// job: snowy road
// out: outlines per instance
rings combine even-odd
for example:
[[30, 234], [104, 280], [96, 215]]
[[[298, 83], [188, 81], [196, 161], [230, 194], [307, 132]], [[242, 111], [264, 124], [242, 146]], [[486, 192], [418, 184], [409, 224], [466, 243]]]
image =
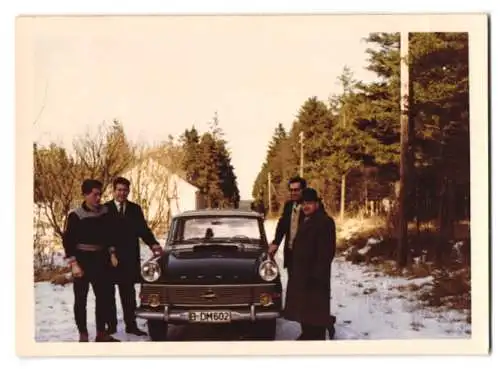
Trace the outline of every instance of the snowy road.
[[[332, 268], [332, 288], [331, 311], [337, 318], [337, 339], [369, 339], [464, 338], [470, 337], [471, 325], [466, 322], [465, 316], [456, 312], [440, 312], [421, 307], [411, 291], [401, 291], [401, 287], [412, 284], [427, 284], [432, 281], [428, 278], [408, 280], [404, 278], [384, 277], [368, 271], [365, 267], [350, 264], [339, 258], [334, 261]], [[73, 300], [72, 285], [55, 286], [45, 282], [35, 284], [35, 316], [36, 328], [35, 337], [37, 341], [76, 341], [77, 335], [73, 317]], [[240, 332], [232, 330], [224, 332], [208, 327], [200, 327], [174, 327], [169, 334], [170, 340], [218, 340], [241, 339]], [[277, 329], [277, 340], [294, 340], [300, 333], [300, 327], [297, 323], [279, 319]], [[124, 331], [118, 294], [119, 332], [114, 336], [124, 341], [148, 340], [148, 338], [127, 335]], [[92, 338], [95, 333], [94, 326], [94, 297], [90, 291], [87, 311], [89, 331]], [[275, 225], [269, 222], [266, 226], [268, 237], [272, 239]], [[278, 263], [282, 266], [282, 254], [278, 252], [277, 257]], [[139, 326], [145, 329], [145, 321], [138, 319]], [[287, 277], [284, 271], [282, 278], [285, 287]], [[144, 256], [149, 252], [145, 249]]]

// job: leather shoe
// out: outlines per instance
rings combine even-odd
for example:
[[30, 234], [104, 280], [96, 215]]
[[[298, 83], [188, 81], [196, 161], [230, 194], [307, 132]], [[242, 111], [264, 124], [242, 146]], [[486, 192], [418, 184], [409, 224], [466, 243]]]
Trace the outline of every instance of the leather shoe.
[[334, 326], [331, 326], [327, 328], [328, 335], [330, 340], [332, 340], [336, 337], [335, 336], [336, 331]]
[[126, 331], [127, 334], [132, 334], [138, 336], [145, 336], [149, 335], [145, 332], [141, 330], [137, 327], [132, 327], [134, 328], [127, 328]]
[[107, 334], [98, 334], [96, 337], [95, 342], [119, 342], [121, 341]]
[[114, 327], [109, 327], [106, 331], [106, 332], [108, 335], [112, 335], [117, 333], [117, 328], [113, 326]]

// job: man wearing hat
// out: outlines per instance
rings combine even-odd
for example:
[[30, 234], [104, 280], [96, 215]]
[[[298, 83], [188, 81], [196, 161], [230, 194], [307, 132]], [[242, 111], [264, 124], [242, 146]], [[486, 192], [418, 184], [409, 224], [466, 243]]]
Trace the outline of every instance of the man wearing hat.
[[287, 289], [284, 315], [285, 319], [300, 322], [303, 334], [297, 340], [325, 340], [325, 330], [331, 328], [332, 320], [330, 313], [330, 292], [331, 266], [336, 249], [335, 222], [323, 209], [317, 191], [311, 188], [305, 188], [302, 193], [302, 208], [305, 218], [298, 228], [293, 244], [293, 253], [289, 262], [293, 269], [293, 273], [289, 277]]

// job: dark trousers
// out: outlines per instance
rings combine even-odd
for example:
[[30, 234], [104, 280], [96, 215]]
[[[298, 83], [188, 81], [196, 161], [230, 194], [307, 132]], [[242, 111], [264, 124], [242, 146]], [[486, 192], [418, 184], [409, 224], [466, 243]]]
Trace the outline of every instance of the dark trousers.
[[[117, 283], [121, 303], [123, 312], [123, 316], [126, 328], [128, 329], [132, 329], [137, 327], [136, 323], [135, 312], [137, 306], [136, 297], [136, 293], [134, 283], [126, 281], [128, 282], [121, 282]], [[110, 328], [116, 328], [117, 324], [117, 309], [115, 295], [115, 289], [113, 285], [109, 307], [109, 311], [110, 315], [108, 324]]]
[[286, 267], [288, 276], [288, 280], [289, 279], [293, 271], [293, 263], [292, 256], [293, 258], [292, 251], [292, 250], [287, 248], [285, 251], [287, 254], [287, 260]]
[[107, 318], [107, 305], [109, 305], [109, 296], [108, 292], [110, 284], [109, 276], [107, 271], [109, 260], [109, 256], [104, 252], [80, 252], [75, 256], [80, 267], [83, 271], [83, 276], [78, 278], [74, 278], [73, 284], [74, 298], [74, 314], [75, 320], [79, 333], [88, 334], [87, 323], [87, 299], [90, 285], [91, 285], [95, 296], [95, 314], [96, 328], [97, 332], [104, 332]]
[[325, 327], [319, 327], [302, 324], [301, 325], [302, 333], [298, 339], [301, 340], [326, 340], [325, 335], [326, 331]]

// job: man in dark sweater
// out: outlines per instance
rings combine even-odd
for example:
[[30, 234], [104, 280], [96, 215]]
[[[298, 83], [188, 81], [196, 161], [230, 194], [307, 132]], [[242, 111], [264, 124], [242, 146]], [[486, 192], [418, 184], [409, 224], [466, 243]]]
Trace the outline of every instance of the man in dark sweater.
[[[113, 272], [113, 283], [117, 283], [123, 311], [123, 315], [127, 333], [142, 336], [148, 335], [147, 333], [139, 329], [136, 323], [135, 310], [137, 306], [135, 284], [141, 282], [140, 269], [140, 252], [139, 237], [151, 248], [154, 254], [159, 255], [162, 251], [161, 247], [147, 224], [143, 211], [138, 204], [127, 200], [130, 190], [130, 182], [126, 178], [118, 177], [113, 182], [113, 200], [105, 203], [115, 223], [115, 230], [118, 228], [116, 250], [119, 261], [117, 268]], [[115, 297], [115, 287], [112, 288], [108, 326], [108, 333], [113, 334], [117, 329], [117, 315]]]
[[110, 273], [111, 266], [116, 266], [118, 261], [115, 254], [114, 241], [115, 232], [107, 207], [100, 205], [102, 189], [102, 183], [93, 179], [86, 179], [82, 184], [81, 189], [85, 200], [80, 206], [69, 213], [63, 237], [63, 242], [66, 258], [71, 268], [74, 279], [73, 283], [74, 295], [74, 317], [80, 335], [79, 342], [89, 342], [89, 337], [87, 327], [87, 312], [86, 308], [88, 292], [91, 284], [95, 297], [96, 342], [118, 342], [118, 340], [107, 334], [105, 327], [107, 316], [107, 305], [109, 305]]

